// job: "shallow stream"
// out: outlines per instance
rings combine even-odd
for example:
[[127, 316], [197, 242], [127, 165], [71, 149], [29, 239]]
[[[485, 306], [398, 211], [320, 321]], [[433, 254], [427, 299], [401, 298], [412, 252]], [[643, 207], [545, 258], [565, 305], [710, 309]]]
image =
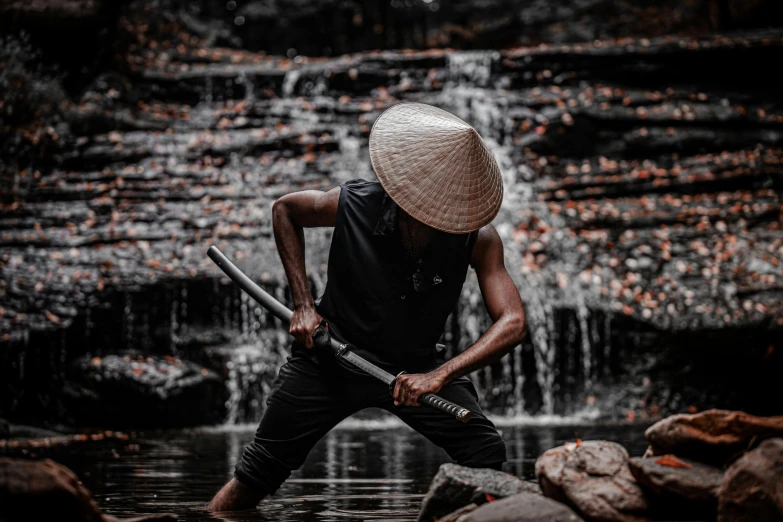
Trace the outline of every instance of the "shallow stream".
[[[357, 421], [349, 419], [330, 433], [316, 445], [302, 468], [294, 473], [275, 495], [264, 500], [256, 510], [213, 515], [203, 509], [211, 497], [231, 476], [234, 465], [243, 447], [253, 436], [254, 426], [237, 426], [140, 434], [140, 445], [117, 451], [105, 448], [86, 451], [83, 447], [54, 458], [73, 469], [92, 492], [101, 508], [112, 515], [125, 516], [168, 512], [177, 514], [182, 521], [220, 520], [245, 521], [415, 520], [421, 500], [440, 464], [449, 460], [444, 452], [410, 429], [388, 421]], [[622, 443], [632, 455], [640, 455], [645, 451], [644, 426], [526, 426], [508, 425], [500, 419], [497, 424], [506, 442], [508, 457], [504, 470], [527, 480], [534, 480], [534, 465], [537, 457], [549, 448], [578, 439], [606, 439]]]

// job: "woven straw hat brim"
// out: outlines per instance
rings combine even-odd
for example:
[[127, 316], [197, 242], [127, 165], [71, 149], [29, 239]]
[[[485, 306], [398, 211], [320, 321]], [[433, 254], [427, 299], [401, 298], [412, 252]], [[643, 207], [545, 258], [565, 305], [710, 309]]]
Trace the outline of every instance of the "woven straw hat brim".
[[494, 156], [476, 131], [468, 123], [444, 110], [427, 104], [404, 102], [390, 107], [379, 116], [372, 128], [369, 143], [371, 161], [378, 179], [389, 196], [411, 217], [433, 228], [450, 233], [467, 233], [478, 229], [492, 221], [499, 211], [503, 197], [503, 187], [501, 171]]

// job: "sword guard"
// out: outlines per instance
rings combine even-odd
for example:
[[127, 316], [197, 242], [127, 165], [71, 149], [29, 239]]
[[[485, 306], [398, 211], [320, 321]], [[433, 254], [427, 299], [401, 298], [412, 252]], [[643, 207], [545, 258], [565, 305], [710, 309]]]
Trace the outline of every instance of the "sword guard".
[[396, 382], [397, 378], [398, 378], [402, 375], [407, 374], [407, 372], [405, 371], [400, 371], [389, 384], [389, 391], [392, 396], [393, 396], [394, 389]]
[[315, 346], [319, 348], [327, 348], [330, 344], [330, 335], [328, 329], [328, 323], [323, 319], [314, 332], [312, 336]]

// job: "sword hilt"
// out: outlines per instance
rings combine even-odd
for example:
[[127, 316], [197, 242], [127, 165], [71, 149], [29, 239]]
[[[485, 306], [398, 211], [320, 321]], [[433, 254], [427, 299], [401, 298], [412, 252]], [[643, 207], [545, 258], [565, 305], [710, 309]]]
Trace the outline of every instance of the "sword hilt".
[[[439, 410], [451, 416], [466, 424], [472, 417], [472, 412], [469, 410], [431, 393], [421, 395], [418, 399], [418, 402]], [[400, 376], [408, 373], [403, 371], [396, 375], [394, 379], [389, 385], [390, 394], [393, 394], [396, 381]]]
[[433, 394], [428, 393], [419, 397], [418, 401], [431, 407], [437, 409], [454, 417], [461, 422], [466, 423], [472, 418], [472, 412], [469, 410]]

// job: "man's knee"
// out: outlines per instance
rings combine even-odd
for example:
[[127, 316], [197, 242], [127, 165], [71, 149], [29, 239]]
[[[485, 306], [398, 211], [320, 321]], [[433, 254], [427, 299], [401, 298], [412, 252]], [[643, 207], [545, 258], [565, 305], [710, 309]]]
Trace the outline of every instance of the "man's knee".
[[288, 477], [292, 470], [299, 466], [289, 466], [274, 457], [257, 441], [252, 441], [244, 450], [235, 468], [235, 478], [246, 487], [260, 492], [264, 494], [273, 494]]
[[493, 433], [485, 436], [480, 443], [469, 444], [465, 449], [465, 451], [455, 459], [458, 464], [468, 467], [481, 468], [501, 469], [502, 465], [506, 460], [506, 450], [505, 443], [501, 435], [496, 431]]

